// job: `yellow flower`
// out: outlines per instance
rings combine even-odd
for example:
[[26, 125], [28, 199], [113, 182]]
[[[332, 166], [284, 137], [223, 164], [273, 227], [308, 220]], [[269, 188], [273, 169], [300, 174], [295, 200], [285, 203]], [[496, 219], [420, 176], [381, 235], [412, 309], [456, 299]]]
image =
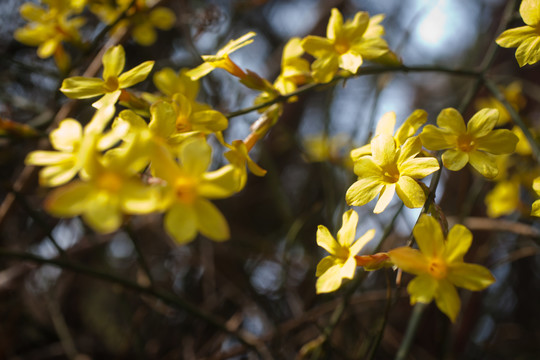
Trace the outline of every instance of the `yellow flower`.
[[540, 4], [540, 0], [523, 0], [520, 6], [520, 13], [522, 18], [526, 25], [521, 27], [510, 29], [505, 31], [496, 39], [496, 43], [501, 46], [507, 48], [517, 47], [515, 56], [520, 67], [529, 64], [534, 64], [540, 60], [540, 11], [538, 11]]
[[346, 197], [348, 205], [360, 206], [364, 205], [380, 194], [379, 198], [373, 213], [381, 213], [388, 205], [396, 192], [408, 208], [417, 208], [424, 205], [426, 198], [424, 191], [416, 180], [423, 178], [439, 169], [438, 161], [433, 157], [414, 157], [421, 151], [422, 145], [419, 137], [410, 137], [401, 147], [397, 147], [393, 136], [383, 133], [376, 136], [371, 142], [372, 155], [361, 157], [355, 161], [354, 170], [359, 179], [347, 190]]
[[192, 138], [182, 143], [179, 153], [180, 165], [161, 147], [156, 149], [156, 154], [153, 158], [152, 167], [154, 174], [167, 182], [166, 199], [162, 209], [166, 211], [164, 220], [165, 230], [180, 244], [184, 244], [194, 239], [198, 232], [215, 241], [224, 241], [230, 237], [229, 228], [225, 218], [216, 206], [207, 199], [217, 199], [231, 196], [238, 188], [235, 168], [231, 165], [227, 165], [217, 170], [209, 172], [206, 171], [211, 162], [211, 149], [204, 139], [198, 138]]
[[274, 83], [274, 87], [283, 95], [290, 93], [296, 90], [299, 85], [302, 85], [309, 81], [311, 77], [309, 62], [301, 57], [303, 55], [304, 51], [301, 45], [301, 39], [294, 37], [288, 41], [283, 50], [281, 65], [281, 70], [280, 74]]
[[472, 242], [472, 234], [466, 227], [458, 224], [451, 228], [445, 240], [440, 225], [432, 216], [422, 215], [413, 231], [419, 250], [408, 247], [401, 247], [388, 251], [389, 258], [396, 266], [404, 271], [417, 275], [407, 286], [410, 297], [411, 306], [417, 302], [428, 303], [435, 299], [437, 307], [454, 322], [460, 309], [461, 303], [455, 285], [473, 291], [481, 291], [496, 281], [488, 269], [480, 265], [465, 263], [463, 257], [470, 247]]
[[221, 112], [212, 109], [208, 106], [191, 101], [185, 96], [177, 92], [173, 97], [172, 105], [176, 113], [176, 128], [178, 132], [198, 131], [205, 134], [208, 134], [224, 130], [228, 127], [228, 120]]
[[330, 137], [326, 134], [315, 134], [313, 135], [307, 136], [303, 139], [302, 144], [308, 161], [313, 162], [321, 162], [328, 161], [332, 163], [345, 166], [352, 169], [353, 165], [351, 159], [347, 155], [351, 146], [351, 140], [347, 134], [338, 134]]
[[145, 214], [155, 211], [160, 207], [162, 202], [160, 188], [156, 186], [150, 186], [142, 182], [138, 173], [143, 169], [134, 167], [131, 162], [138, 160], [138, 155], [128, 150], [120, 156], [105, 156], [103, 160], [99, 159], [98, 149], [94, 149], [87, 171], [81, 180], [77, 180], [54, 191], [46, 198], [45, 209], [56, 217], [70, 217], [81, 215], [84, 221], [95, 230], [101, 233], [107, 233], [117, 230], [123, 222], [123, 214]]
[[[511, 130], [518, 138], [518, 142], [514, 151], [518, 154], [523, 156], [527, 156], [532, 154], [532, 150], [529, 141], [519, 126], [514, 126]], [[533, 129], [529, 129], [529, 130], [534, 136], [535, 131]]]
[[252, 174], [261, 177], [265, 175], [267, 171], [254, 162], [249, 155], [249, 151], [243, 140], [234, 140], [229, 146], [223, 139], [222, 134], [218, 132], [217, 136], [221, 143], [229, 149], [224, 155], [231, 165], [233, 165], [237, 171], [238, 185], [237, 191], [243, 189], [247, 180], [247, 174], [246, 165]]
[[64, 80], [60, 89], [67, 97], [77, 99], [90, 98], [105, 94], [112, 94], [109, 96], [119, 96], [122, 90], [132, 86], [146, 79], [154, 64], [154, 61], [146, 61], [128, 71], [122, 73], [125, 65], [125, 52], [121, 44], [108, 49], [105, 53], [102, 59], [103, 67], [103, 79], [95, 78], [79, 77], [81, 76], [67, 78]]
[[351, 73], [356, 74], [364, 59], [375, 59], [382, 56], [389, 51], [387, 43], [381, 37], [383, 32], [381, 26], [376, 22], [370, 23], [370, 19], [367, 12], [357, 12], [353, 20], [349, 20], [344, 23], [340, 11], [334, 8], [332, 10], [327, 29], [327, 38], [316, 36], [307, 36], [302, 42], [302, 46], [306, 52], [312, 55], [316, 58], [312, 65], [312, 75], [315, 81], [323, 83], [331, 81], [339, 68], [349, 71]]
[[241, 37], [230, 41], [214, 55], [203, 55], [202, 57], [204, 61], [202, 64], [191, 70], [186, 73], [192, 80], [196, 80], [206, 75], [215, 69], [218, 68], [224, 69], [233, 75], [241, 78], [245, 77], [245, 73], [229, 58], [229, 54], [253, 42], [252, 38], [257, 34], [253, 32], [249, 32]]
[[[496, 126], [503, 126], [511, 120], [511, 116], [505, 106], [498, 100], [491, 96], [487, 97], [479, 98], [475, 103], [476, 110], [478, 111], [484, 108], [493, 108], [499, 110], [499, 119]], [[505, 98], [511, 105], [518, 112], [526, 106], [526, 99], [522, 93], [522, 86], [519, 81], [515, 81], [504, 88], [501, 88], [501, 92], [503, 93]]]
[[487, 210], [487, 214], [489, 217], [496, 218], [505, 215], [509, 215], [517, 209], [520, 203], [520, 185], [518, 180], [507, 180], [498, 182], [492, 190], [485, 196], [485, 202]]
[[[531, 215], [534, 216], [540, 217], [540, 200], [536, 200], [534, 203], [533, 201]], [[540, 177], [534, 179], [533, 184], [533, 190], [538, 194], [536, 195], [540, 195]]]
[[349, 210], [343, 214], [343, 221], [341, 229], [337, 232], [337, 242], [325, 226], [319, 224], [317, 232], [317, 244], [331, 254], [322, 259], [317, 266], [316, 275], [318, 277], [316, 285], [317, 293], [325, 293], [337, 290], [340, 286], [343, 279], [353, 279], [357, 264], [355, 257], [370, 240], [372, 240], [375, 234], [375, 230], [371, 229], [355, 241], [358, 218], [358, 214], [353, 210]]
[[42, 186], [58, 186], [66, 183], [75, 177], [79, 172], [84, 170], [84, 166], [92, 155], [95, 147], [100, 151], [110, 148], [116, 142], [120, 139], [121, 133], [114, 130], [105, 134], [101, 133], [114, 114], [114, 108], [113, 104], [109, 104], [96, 112], [90, 123], [83, 130], [81, 125], [77, 120], [69, 118], [61, 121], [57, 129], [51, 131], [49, 136], [52, 147], [58, 151], [32, 151], [25, 159], [26, 164], [31, 165], [46, 166], [39, 172], [39, 181]]
[[468, 162], [486, 178], [493, 178], [497, 176], [498, 170], [493, 154], [499, 155], [513, 153], [519, 138], [510, 131], [505, 129], [493, 130], [498, 118], [498, 111], [494, 109], [483, 109], [476, 113], [470, 120], [466, 126], [461, 114], [453, 108], [448, 108], [441, 111], [437, 119], [437, 124], [439, 128], [432, 125], [427, 125], [420, 135], [423, 145], [429, 150], [446, 150], [441, 157], [445, 167], [453, 171], [461, 170]]
[[162, 30], [170, 30], [173, 26], [176, 20], [176, 17], [173, 11], [165, 7], [159, 7], [149, 10], [146, 5], [142, 8], [138, 7], [136, 12], [132, 16], [127, 19], [132, 26], [131, 33], [134, 40], [139, 44], [143, 46], [149, 46], [155, 43], [157, 38], [157, 33], [155, 28]]
[[153, 81], [156, 87], [159, 91], [170, 99], [176, 94], [179, 93], [185, 96], [189, 101], [194, 102], [199, 92], [199, 83], [197, 80], [193, 80], [185, 73], [190, 69], [184, 68], [177, 73], [172, 68], [164, 68], [155, 73], [153, 77]]
[[[383, 133], [394, 137], [397, 147], [401, 146], [407, 139], [415, 135], [418, 130], [427, 120], [427, 112], [418, 108], [411, 114], [397, 130], [394, 135], [394, 130], [396, 122], [396, 116], [395, 112], [388, 112], [383, 115], [376, 126], [375, 136]], [[352, 150], [350, 153], [352, 160], [355, 161], [359, 158], [366, 155], [371, 155], [371, 144], [368, 144]]]
[[17, 29], [14, 34], [15, 39], [24, 44], [31, 46], [38, 46], [37, 53], [40, 58], [48, 58], [53, 55], [57, 65], [61, 70], [65, 70], [69, 67], [70, 59], [69, 55], [65, 50], [62, 43], [68, 42], [80, 45], [80, 39], [79, 28], [85, 23], [85, 19], [81, 17], [70, 18], [73, 9], [68, 1], [63, 3], [53, 4], [46, 10], [32, 3], [26, 3], [21, 6], [20, 11], [22, 17], [30, 22], [24, 27]]

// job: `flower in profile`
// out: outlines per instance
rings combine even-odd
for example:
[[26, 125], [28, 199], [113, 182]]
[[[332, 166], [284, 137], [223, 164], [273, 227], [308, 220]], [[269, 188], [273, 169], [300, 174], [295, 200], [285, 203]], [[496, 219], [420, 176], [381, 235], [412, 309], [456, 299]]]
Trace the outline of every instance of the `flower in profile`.
[[121, 44], [108, 49], [103, 56], [102, 60], [103, 66], [103, 79], [83, 77], [78, 76], [67, 78], [64, 80], [60, 89], [67, 97], [75, 99], [82, 99], [95, 97], [100, 95], [111, 94], [108, 96], [119, 96], [122, 90], [132, 86], [146, 79], [154, 64], [154, 61], [147, 61], [142, 63], [128, 71], [122, 73], [125, 65], [125, 52]]
[[199, 92], [199, 83], [197, 80], [193, 80], [185, 73], [190, 69], [184, 68], [177, 72], [170, 68], [166, 67], [156, 72], [153, 77], [153, 81], [157, 89], [169, 99], [172, 99], [173, 95], [179, 93], [185, 96], [189, 101], [194, 102]]
[[311, 76], [309, 62], [301, 57], [304, 53], [304, 51], [301, 45], [301, 39], [294, 37], [288, 41], [283, 50], [281, 65], [281, 70], [280, 74], [274, 83], [274, 87], [283, 95], [290, 93], [296, 90], [298, 86], [306, 83], [311, 80]]
[[348, 20], [344, 23], [342, 15], [335, 7], [331, 13], [327, 28], [327, 38], [316, 36], [308, 36], [302, 40], [302, 48], [317, 59], [312, 63], [312, 75], [315, 81], [323, 83], [329, 82], [340, 68], [355, 75], [365, 59], [377, 59], [389, 51], [388, 45], [381, 37], [383, 32], [381, 26], [377, 24], [381, 19], [370, 23], [370, 18], [367, 12], [358, 12], [352, 20]]
[[237, 77], [242, 78], [246, 75], [243, 70], [238, 67], [229, 57], [229, 54], [253, 42], [251, 38], [255, 36], [256, 32], [248, 32], [248, 33], [235, 40], [230, 41], [214, 55], [203, 55], [202, 58], [205, 61], [200, 65], [190, 70], [185, 74], [193, 80], [196, 80], [208, 74], [216, 68], [220, 68], [225, 70]]
[[499, 112], [495, 109], [482, 109], [473, 116], [466, 125], [461, 115], [456, 109], [447, 108], [442, 110], [437, 119], [437, 127], [433, 125], [426, 125], [420, 135], [423, 145], [430, 150], [446, 150], [441, 157], [445, 167], [453, 171], [459, 171], [468, 163], [485, 177], [491, 179], [497, 176], [498, 170], [494, 155], [509, 154], [514, 152], [519, 138], [509, 130], [503, 129], [493, 130], [498, 120]]
[[407, 247], [400, 247], [387, 252], [390, 259], [397, 267], [416, 276], [407, 286], [411, 304], [419, 303], [430, 303], [434, 298], [438, 308], [454, 322], [460, 309], [461, 302], [455, 286], [474, 291], [483, 290], [495, 281], [489, 270], [483, 266], [464, 262], [463, 257], [470, 247], [472, 242], [472, 233], [464, 226], [459, 224], [452, 227], [445, 240], [439, 223], [433, 217], [423, 214], [412, 231], [420, 250]]
[[265, 176], [267, 171], [261, 167], [250, 158], [248, 149], [244, 141], [240, 140], [234, 140], [231, 144], [227, 144], [220, 133], [216, 134], [222, 144], [229, 149], [224, 155], [231, 165], [236, 169], [238, 181], [238, 186], [237, 191], [243, 189], [247, 181], [247, 173], [246, 166], [252, 174], [260, 177]]
[[[383, 133], [394, 137], [395, 142], [398, 147], [402, 145], [409, 138], [415, 135], [418, 130], [427, 120], [427, 112], [421, 109], [417, 109], [412, 113], [394, 133], [394, 129], [396, 124], [396, 116], [395, 112], [388, 112], [383, 115], [379, 121], [376, 128], [375, 135], [376, 136]], [[364, 146], [351, 150], [350, 155], [353, 161], [355, 161], [362, 156], [371, 155], [371, 144], [364, 145]]]
[[416, 179], [421, 179], [438, 170], [440, 165], [435, 157], [415, 157], [421, 151], [422, 143], [418, 137], [410, 137], [401, 147], [397, 147], [394, 138], [387, 134], [383, 133], [376, 136], [371, 142], [372, 155], [359, 157], [354, 163], [354, 171], [359, 179], [347, 190], [346, 197], [348, 205], [361, 206], [366, 204], [380, 194], [373, 213], [380, 213], [384, 211], [396, 192], [408, 208], [417, 208], [424, 205], [426, 198], [424, 191]]
[[496, 39], [496, 43], [501, 46], [507, 48], [517, 47], [515, 56], [520, 67], [522, 67], [527, 64], [534, 64], [540, 60], [540, 13], [538, 10], [540, 7], [540, 0], [522, 0], [519, 11], [522, 18], [526, 25], [521, 27], [506, 30]]
[[194, 239], [199, 232], [210, 239], [217, 241], [227, 240], [230, 236], [229, 227], [225, 218], [218, 208], [207, 199], [219, 199], [229, 197], [238, 190], [237, 171], [232, 165], [227, 165], [217, 170], [208, 172], [207, 169], [211, 162], [211, 148], [204, 139], [194, 137], [183, 142], [180, 147], [179, 154], [180, 164], [162, 147], [156, 147], [151, 167], [155, 174], [166, 182], [165, 199], [162, 210], [166, 211], [164, 222], [165, 230], [180, 244], [184, 244]]
[[331, 254], [322, 259], [317, 266], [316, 275], [318, 278], [316, 284], [317, 293], [325, 293], [337, 290], [340, 286], [343, 279], [353, 279], [357, 264], [355, 257], [370, 240], [372, 240], [375, 234], [375, 230], [371, 229], [355, 241], [358, 218], [358, 214], [353, 210], [349, 210], [343, 214], [343, 220], [341, 229], [337, 232], [337, 240], [333, 237], [325, 226], [319, 224], [317, 232], [317, 244]]
[[81, 40], [79, 28], [85, 24], [85, 19], [81, 17], [70, 17], [73, 13], [79, 11], [79, 7], [68, 1], [61, 2], [50, 2], [48, 10], [32, 3], [26, 3], [21, 6], [20, 10], [21, 16], [29, 22], [25, 27], [17, 29], [14, 34], [15, 39], [24, 44], [31, 46], [38, 46], [37, 53], [40, 58], [48, 58], [53, 56], [58, 67], [64, 71], [69, 68], [70, 60], [69, 54], [64, 50], [63, 43], [66, 42], [81, 45]]

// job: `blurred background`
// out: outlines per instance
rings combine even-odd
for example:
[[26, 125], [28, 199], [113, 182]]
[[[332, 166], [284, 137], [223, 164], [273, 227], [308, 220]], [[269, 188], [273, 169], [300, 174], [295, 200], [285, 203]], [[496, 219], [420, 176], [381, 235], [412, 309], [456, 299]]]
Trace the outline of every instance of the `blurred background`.
[[[40, 206], [48, 190], [38, 187], [36, 172], [23, 166], [26, 153], [46, 145], [47, 128], [69, 101], [58, 90], [63, 77], [52, 59], [39, 59], [34, 48], [15, 41], [13, 32], [27, 23], [19, 14], [20, 0], [0, 1], [0, 82], [0, 171], [1, 177], [0, 200], [13, 203], [0, 220], [0, 359], [296, 359], [393, 359], [401, 341], [412, 310], [404, 285], [412, 278], [405, 274], [398, 288], [392, 268], [366, 274], [359, 269], [357, 278], [331, 294], [315, 295], [315, 267], [325, 253], [316, 243], [316, 226], [323, 223], [335, 235], [346, 209], [345, 192], [355, 179], [348, 156], [350, 149], [366, 144], [382, 114], [394, 110], [399, 125], [416, 109], [426, 109], [431, 123], [444, 107], [458, 107], [468, 120], [491, 95], [473, 79], [440, 72], [393, 72], [359, 77], [302, 94], [297, 102], [286, 104], [279, 122], [254, 149], [252, 156], [268, 173], [264, 178], [250, 176], [245, 190], [231, 198], [215, 202], [229, 220], [231, 240], [218, 244], [200, 236], [188, 245], [179, 247], [163, 232], [160, 215], [131, 218], [129, 227], [109, 235], [96, 235], [77, 218], [58, 220], [47, 215]], [[242, 68], [251, 70], [271, 81], [279, 74], [282, 48], [291, 37], [324, 36], [331, 8], [336, 7], [349, 19], [358, 11], [384, 15], [385, 39], [407, 66], [424, 65], [458, 69], [479, 69], [500, 31], [505, 13], [511, 27], [522, 26], [517, 3], [500, 0], [385, 0], [373, 1], [255, 0], [201, 1], [159, 1], [177, 15], [173, 28], [158, 31], [155, 43], [141, 47], [128, 35], [123, 38], [128, 68], [147, 60], [156, 60], [154, 72], [167, 66], [177, 70], [198, 65], [197, 53], [210, 55], [230, 40], [255, 30], [255, 42], [230, 56]], [[482, 293], [461, 292], [462, 310], [454, 325], [432, 304], [424, 315], [410, 358], [418, 359], [540, 359], [540, 266], [538, 221], [529, 216], [531, 202], [538, 198], [531, 189], [531, 179], [538, 175], [537, 164], [527, 152], [514, 157], [505, 176], [519, 175], [518, 203], [504, 214], [489, 212], [485, 199], [499, 182], [485, 180], [468, 168], [454, 174], [444, 169], [435, 199], [450, 222], [464, 221], [474, 234], [474, 244], [465, 260], [489, 267], [498, 281]], [[504, 90], [517, 81], [516, 106], [531, 128], [537, 125], [540, 98], [538, 66], [519, 67], [514, 57], [515, 49], [498, 48], [486, 74]], [[384, 214], [373, 215], [374, 202], [355, 210], [360, 214], [359, 235], [374, 227], [378, 232], [365, 254], [377, 247], [385, 230], [391, 231], [382, 245], [383, 251], [406, 243], [420, 210], [400, 209], [401, 201], [396, 197]], [[226, 114], [252, 105], [257, 94], [223, 71], [216, 71], [202, 80], [200, 99]], [[122, 283], [121, 278], [143, 288], [150, 282], [138, 258], [136, 245], [144, 256], [155, 289], [162, 290], [217, 318], [228, 331], [190, 308]], [[260, 114], [254, 112], [231, 119], [226, 140], [243, 139]], [[87, 19], [82, 31], [84, 39], [94, 40], [105, 26], [87, 9], [81, 14]], [[14, 252], [82, 265], [85, 269], [60, 267], [14, 256]], [[88, 100], [72, 103], [70, 115], [85, 123], [92, 116]], [[68, 47], [79, 75], [97, 53], [84, 55]], [[215, 142], [215, 167], [223, 162], [223, 149]], [[136, 87], [144, 91], [156, 91], [150, 79]], [[256, 346], [246, 345], [235, 334], [245, 332]], [[54, 246], [49, 236], [55, 237], [62, 250]]]

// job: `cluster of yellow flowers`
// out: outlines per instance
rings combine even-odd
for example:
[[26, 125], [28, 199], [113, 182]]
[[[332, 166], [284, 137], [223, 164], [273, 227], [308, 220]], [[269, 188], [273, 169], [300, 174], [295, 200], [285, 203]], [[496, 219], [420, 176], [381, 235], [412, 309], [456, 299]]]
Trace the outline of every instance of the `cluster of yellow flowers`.
[[108, 25], [115, 23], [112, 32], [117, 32], [123, 29], [130, 29], [134, 40], [139, 44], [145, 46], [153, 44], [157, 38], [156, 28], [163, 30], [168, 30], [172, 28], [176, 20], [174, 12], [165, 7], [155, 6], [156, 0], [41, 0], [43, 7], [30, 2], [23, 4], [20, 9], [21, 16], [29, 22], [26, 26], [17, 30], [14, 35], [17, 40], [27, 45], [38, 47], [37, 53], [40, 58], [48, 58], [53, 56], [59, 69], [65, 72], [70, 68], [71, 58], [64, 46], [65, 42], [83, 49], [88, 45], [81, 36], [80, 29], [87, 21], [81, 14], [86, 7], [104, 23]]
[[[155, 63], [147, 61], [125, 72], [125, 53], [121, 45], [109, 48], [104, 55], [102, 78], [72, 77], [65, 79], [60, 90], [72, 99], [99, 98], [94, 104], [95, 115], [84, 128], [76, 119], [64, 119], [49, 137], [55, 151], [33, 151], [26, 159], [27, 164], [44, 166], [40, 173], [40, 184], [55, 188], [46, 200], [45, 207], [52, 214], [61, 217], [81, 216], [96, 232], [107, 233], [117, 230], [129, 215], [164, 213], [164, 228], [180, 245], [190, 241], [199, 233], [213, 240], [220, 241], [230, 238], [227, 220], [210, 200], [230, 197], [246, 186], [247, 168], [258, 177], [266, 173], [247, 154], [276, 122], [282, 110], [282, 100], [295, 101], [297, 87], [310, 83], [326, 83], [358, 74], [365, 60], [392, 66], [401, 64], [383, 38], [382, 15], [371, 16], [359, 11], [352, 20], [345, 21], [337, 8], [332, 10], [325, 37], [312, 36], [291, 39], [284, 48], [279, 75], [273, 84], [251, 71], [242, 69], [229, 58], [231, 53], [251, 43], [256, 33], [250, 32], [230, 42], [213, 55], [204, 55], [202, 64], [192, 69], [161, 69], [152, 76], [159, 93], [139, 93], [129, 89], [147, 78]], [[442, 151], [442, 163], [448, 170], [459, 171], [468, 164], [485, 178], [494, 179], [505, 169], [497, 163], [497, 155], [512, 155], [520, 138], [519, 130], [494, 129], [510, 118], [497, 103], [482, 105], [467, 123], [456, 109], [446, 108], [439, 113], [435, 125], [425, 125], [428, 114], [422, 110], [415, 110], [395, 132], [396, 116], [392, 111], [382, 117], [369, 144], [352, 150], [350, 154], [357, 179], [346, 192], [346, 203], [351, 206], [363, 206], [378, 197], [373, 213], [383, 213], [396, 193], [409, 209], [425, 206], [430, 191], [420, 180], [441, 169], [439, 161], [430, 151]], [[494, 282], [494, 278], [484, 266], [465, 263], [463, 259], [472, 242], [472, 233], [462, 225], [456, 225], [445, 235], [438, 220], [423, 214], [412, 231], [420, 250], [404, 247], [372, 255], [358, 255], [368, 241], [374, 238], [376, 230], [370, 230], [355, 241], [358, 216], [354, 209], [343, 213], [343, 224], [335, 239], [324, 225], [317, 229], [317, 243], [330, 253], [317, 266], [317, 293], [336, 291], [344, 279], [352, 279], [358, 265], [370, 271], [390, 264], [417, 276], [407, 286], [412, 303], [433, 301], [454, 322], [461, 304], [455, 286], [480, 291]], [[48, 0], [48, 11], [31, 4], [22, 5], [21, 12], [31, 23], [15, 34], [19, 40], [30, 45], [39, 45], [38, 53], [42, 58], [54, 54], [57, 60], [66, 54], [61, 43], [81, 40], [77, 30], [84, 22], [75, 16], [86, 5], [109, 25], [125, 12], [135, 40], [144, 45], [156, 41], [154, 27], [165, 29], [173, 25], [174, 15], [170, 10], [154, 8], [146, 1], [59, 1]], [[222, 133], [229, 126], [227, 117], [210, 106], [197, 101], [198, 80], [218, 68], [226, 70], [246, 86], [261, 93], [254, 102], [262, 114], [246, 139], [226, 143]], [[538, 61], [538, 25], [540, 21], [538, 0], [523, 0], [520, 10], [527, 27], [505, 31], [497, 41], [502, 46], [519, 46], [516, 56], [520, 65]], [[212, 135], [228, 150], [224, 155], [228, 164], [210, 171], [212, 149], [207, 140]], [[540, 215], [540, 201], [533, 204], [533, 215]], [[117, 103], [127, 108], [115, 116]], [[304, 52], [315, 58], [312, 64], [304, 58]], [[540, 192], [540, 182], [537, 178], [533, 188]]]

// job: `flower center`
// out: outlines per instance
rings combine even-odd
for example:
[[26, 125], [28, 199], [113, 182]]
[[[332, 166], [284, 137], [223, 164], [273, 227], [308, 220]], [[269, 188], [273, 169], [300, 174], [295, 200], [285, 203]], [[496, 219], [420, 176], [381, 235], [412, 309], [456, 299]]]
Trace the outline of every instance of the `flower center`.
[[384, 181], [388, 183], [395, 183], [399, 180], [400, 176], [400, 173], [398, 168], [396, 164], [388, 164], [382, 168]]
[[107, 78], [105, 82], [104, 88], [106, 92], [112, 92], [118, 90], [119, 86], [119, 83], [117, 77], [113, 76], [111, 76]]
[[349, 51], [350, 47], [350, 45], [346, 40], [340, 39], [334, 43], [334, 47], [335, 51], [341, 55]]
[[350, 249], [347, 247], [340, 246], [339, 251], [338, 249], [335, 255], [337, 257], [345, 261], [349, 258], [350, 253]]
[[445, 262], [440, 259], [437, 258], [433, 258], [430, 263], [428, 270], [430, 274], [433, 278], [438, 279], [438, 280], [446, 278], [447, 274], [447, 267]]
[[97, 187], [110, 193], [117, 193], [123, 187], [124, 183], [123, 179], [119, 174], [112, 172], [106, 172], [102, 174], [97, 178]]
[[468, 134], [461, 134], [460, 136], [459, 134], [457, 141], [457, 145], [458, 149], [464, 152], [470, 152], [475, 150], [477, 145], [476, 140], [474, 137]]
[[179, 201], [188, 204], [192, 204], [197, 197], [196, 188], [196, 183], [193, 179], [186, 177], [179, 177], [174, 185], [175, 193], [176, 196]]

